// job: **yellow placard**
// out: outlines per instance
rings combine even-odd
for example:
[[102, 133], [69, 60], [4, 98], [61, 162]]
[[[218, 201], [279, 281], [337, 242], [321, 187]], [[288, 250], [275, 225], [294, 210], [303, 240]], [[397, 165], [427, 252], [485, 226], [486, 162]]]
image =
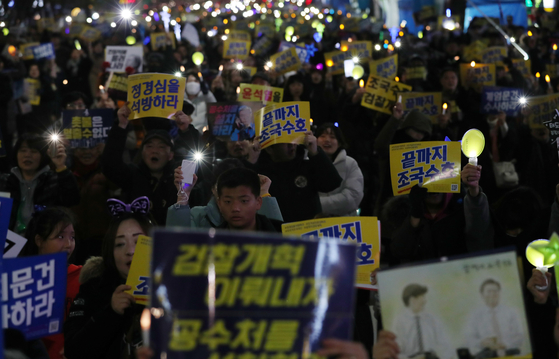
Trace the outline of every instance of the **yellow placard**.
[[35, 42], [31, 43], [21, 44], [19, 49], [22, 55], [22, 60], [29, 60], [34, 59], [33, 48], [33, 47], [38, 46], [41, 44], [38, 42]]
[[302, 65], [300, 60], [297, 54], [295, 46], [283, 51], [275, 54], [270, 57], [270, 61], [272, 62], [272, 69], [279, 74], [283, 74], [291, 71], [295, 71], [299, 69]]
[[433, 124], [438, 124], [438, 115], [441, 114], [442, 108], [442, 92], [405, 92], [397, 94], [402, 97], [402, 103], [405, 116], [410, 110], [416, 109], [430, 118]]
[[152, 33], [150, 37], [150, 41], [152, 50], [156, 51], [167, 46], [171, 46], [174, 50], [176, 47], [175, 38], [174, 33], [170, 33], [160, 32], [158, 33]]
[[236, 30], [232, 29], [229, 34], [229, 39], [233, 40], [242, 41], [251, 42], [251, 36], [249, 32], [247, 31], [240, 30]]
[[334, 51], [332, 52], [328, 52], [324, 54], [326, 63], [327, 71], [333, 75], [344, 74], [344, 61], [346, 57], [345, 53], [341, 51]]
[[132, 286], [131, 290], [125, 291], [133, 296], [137, 303], [149, 306], [150, 300], [150, 296], [151, 278], [150, 273], [152, 249], [153, 242], [152, 238], [143, 235], [139, 235], [138, 238], [134, 254], [127, 278], [126, 285]]
[[346, 53], [346, 60], [354, 57], [358, 57], [361, 59], [367, 59], [372, 58], [372, 54], [373, 48], [371, 41], [354, 41], [350, 42], [346, 41], [342, 41], [340, 49]]
[[240, 88], [240, 92], [238, 96], [238, 101], [249, 102], [261, 102], [265, 104], [270, 103], [281, 103], [283, 99], [283, 94], [284, 90], [281, 88], [241, 83]]
[[466, 61], [482, 61], [483, 51], [487, 46], [487, 45], [481, 41], [477, 40], [464, 48], [463, 56]]
[[380, 76], [370, 75], [366, 85], [366, 91], [363, 96], [361, 104], [362, 106], [381, 112], [391, 114], [393, 105], [396, 101], [397, 97], [396, 97], [399, 92], [408, 92], [412, 90], [412, 87], [395, 81], [391, 81]]
[[533, 129], [538, 129], [545, 128], [544, 123], [551, 122], [553, 118], [556, 113], [555, 110], [559, 108], [559, 94], [552, 94], [550, 95], [532, 97], [528, 98], [529, 113], [528, 118], [529, 123], [529, 127]]
[[426, 79], [427, 75], [427, 71], [426, 67], [422, 66], [418, 66], [416, 67], [406, 67], [406, 78], [410, 80], [415, 79], [427, 80]]
[[371, 280], [371, 274], [375, 269], [379, 268], [380, 260], [380, 228], [378, 219], [375, 217], [340, 217], [336, 218], [325, 218], [282, 224], [282, 231], [283, 235], [294, 235], [306, 238], [320, 238], [324, 237], [337, 238], [343, 241], [354, 242], [359, 246], [356, 257], [357, 264], [356, 287], [372, 289], [376, 289], [377, 285], [372, 285]]
[[494, 47], [489, 47], [483, 50], [482, 55], [482, 62], [485, 64], [494, 64], [498, 66], [504, 66], [503, 59], [507, 57], [508, 52], [506, 47], [492, 46]]
[[559, 64], [546, 64], [546, 74], [550, 76], [551, 79], [558, 78], [559, 76]]
[[256, 37], [265, 36], [272, 36], [276, 33], [276, 28], [274, 24], [272, 23], [261, 23], [261, 24], [255, 26], [255, 35]]
[[514, 67], [515, 68], [520, 71], [522, 75], [526, 78], [530, 78], [532, 77], [531, 70], [531, 60], [517, 59], [512, 59], [512, 63]]
[[186, 80], [184, 77], [178, 77], [171, 75], [155, 73], [130, 75], [128, 78], [128, 99], [132, 112], [129, 119], [137, 119], [147, 117], [155, 117], [171, 119], [177, 111], [182, 110]]
[[224, 42], [223, 49], [223, 58], [228, 59], [238, 59], [242, 60], [248, 58], [250, 51], [251, 45], [251, 41], [236, 40], [232, 39], [229, 39]]
[[374, 75], [386, 78], [392, 80], [397, 76], [398, 66], [398, 54], [396, 54], [385, 58], [374, 61], [369, 61], [369, 67], [371, 75]]
[[392, 187], [394, 196], [407, 194], [414, 185], [420, 185], [428, 189], [429, 192], [448, 193], [460, 193], [461, 149], [459, 142], [443, 141], [428, 141], [426, 142], [417, 142], [398, 144], [390, 146], [390, 166]]
[[24, 79], [24, 84], [26, 91], [26, 95], [28, 99], [28, 102], [32, 105], [36, 105], [36, 106], [40, 105], [40, 101], [41, 97], [38, 93], [39, 90], [41, 85], [39, 80], [35, 79], [28, 78]]
[[255, 132], [263, 149], [274, 144], [283, 143], [287, 143], [302, 144], [304, 141], [305, 133], [310, 130], [310, 109], [309, 102], [285, 102], [277, 104], [271, 104], [260, 110], [255, 115]]
[[473, 87], [477, 90], [480, 91], [483, 86], [495, 86], [496, 80], [496, 69], [495, 64], [485, 64], [475, 63], [475, 67], [472, 67], [471, 64], [460, 64], [460, 76], [461, 84], [464, 86], [468, 85]]
[[97, 29], [90, 26], [84, 26], [83, 30], [80, 33], [79, 38], [85, 41], [91, 42], [95, 41], [101, 37], [101, 32]]

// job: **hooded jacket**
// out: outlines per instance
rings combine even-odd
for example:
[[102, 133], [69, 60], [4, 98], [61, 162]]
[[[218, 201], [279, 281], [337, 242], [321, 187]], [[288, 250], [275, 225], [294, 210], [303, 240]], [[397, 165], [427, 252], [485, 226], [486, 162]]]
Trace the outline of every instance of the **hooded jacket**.
[[174, 174], [173, 161], [169, 161], [163, 169], [163, 173], [160, 180], [153, 176], [145, 163], [142, 160], [139, 165], [133, 164], [125, 164], [122, 159], [127, 135], [127, 131], [115, 124], [110, 131], [104, 151], [101, 158], [101, 163], [103, 172], [108, 179], [123, 189], [123, 199], [126, 203], [130, 203], [135, 199], [142, 196], [146, 196], [150, 199], [151, 212], [159, 225], [165, 225], [166, 219], [167, 207], [177, 201], [177, 192], [174, 182]]
[[80, 274], [80, 289], [72, 304], [69, 314], [64, 326], [65, 346], [65, 358], [70, 359], [105, 359], [134, 358], [135, 348], [142, 343], [139, 318], [144, 306], [135, 304], [125, 310], [123, 315], [116, 313], [111, 306], [111, 300], [115, 289], [125, 281], [105, 271], [102, 257], [93, 257], [86, 262]]

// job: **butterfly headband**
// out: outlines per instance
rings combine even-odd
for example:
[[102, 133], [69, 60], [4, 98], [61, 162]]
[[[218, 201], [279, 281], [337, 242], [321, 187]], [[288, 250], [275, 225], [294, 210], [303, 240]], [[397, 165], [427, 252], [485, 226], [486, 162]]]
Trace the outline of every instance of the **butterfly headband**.
[[137, 213], [146, 214], [149, 212], [150, 204], [148, 197], [144, 196], [134, 199], [130, 204], [126, 204], [120, 200], [112, 198], [107, 200], [108, 209], [110, 213], [113, 217], [117, 217], [124, 213]]

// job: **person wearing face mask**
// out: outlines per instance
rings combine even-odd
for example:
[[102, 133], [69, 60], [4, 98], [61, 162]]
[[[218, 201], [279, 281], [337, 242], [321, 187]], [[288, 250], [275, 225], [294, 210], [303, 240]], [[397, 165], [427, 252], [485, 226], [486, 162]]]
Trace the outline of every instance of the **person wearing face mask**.
[[[27, 256], [51, 254], [55, 253], [66, 252], [68, 256], [68, 262], [65, 311], [65, 319], [67, 318], [72, 301], [79, 291], [79, 283], [78, 279], [81, 271], [82, 266], [78, 266], [70, 264], [75, 247], [74, 216], [66, 209], [62, 207], [51, 207], [35, 213], [26, 230], [25, 237], [28, 240], [23, 250], [23, 255]], [[48, 352], [51, 359], [63, 359], [64, 338], [64, 334], [61, 333], [41, 338]]]
[[[141, 208], [136, 212], [128, 212], [124, 209], [119, 214], [114, 208], [118, 207], [118, 202], [109, 199], [110, 206], [117, 217], [111, 222], [103, 242], [102, 256], [89, 259], [83, 267], [80, 276], [80, 289], [71, 307], [69, 317], [64, 326], [65, 344], [65, 358], [70, 359], [108, 359], [133, 358], [136, 349], [142, 341], [139, 319], [144, 306], [135, 303], [133, 296], [124, 292], [132, 287], [125, 285], [139, 235], [148, 235], [152, 227], [152, 221]], [[145, 201], [140, 207], [149, 208], [149, 200], [140, 198], [135, 201]]]
[[191, 115], [192, 120], [192, 124], [198, 132], [203, 133], [205, 128], [208, 126], [207, 119], [207, 103], [211, 103], [216, 102], [216, 99], [212, 92], [208, 90], [207, 86], [201, 80], [196, 72], [190, 71], [185, 74], [187, 80], [186, 85], [186, 94], [188, 99], [194, 107], [194, 111]]

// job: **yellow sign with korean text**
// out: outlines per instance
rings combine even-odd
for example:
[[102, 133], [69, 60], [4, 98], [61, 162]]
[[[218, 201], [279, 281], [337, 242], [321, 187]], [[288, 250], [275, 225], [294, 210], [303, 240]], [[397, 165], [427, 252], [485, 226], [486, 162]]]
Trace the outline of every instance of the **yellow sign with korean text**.
[[241, 83], [240, 88], [240, 92], [238, 96], [238, 101], [254, 102], [261, 102], [265, 104], [270, 102], [275, 103], [281, 103], [283, 99], [283, 94], [284, 90], [281, 88]]
[[165, 47], [170, 46], [174, 49], [176, 48], [174, 33], [170, 33], [161, 32], [157, 33], [152, 33], [150, 37], [150, 41], [152, 50], [155, 51]]
[[460, 78], [461, 84], [465, 87], [472, 86], [475, 90], [481, 91], [482, 86], [495, 86], [496, 80], [496, 69], [495, 64], [485, 64], [475, 63], [474, 67], [471, 66], [471, 64], [460, 64]]
[[84, 26], [83, 30], [80, 33], [78, 37], [84, 41], [93, 42], [100, 38], [101, 36], [101, 32], [97, 29], [90, 26]]
[[503, 47], [493, 46], [494, 47], [489, 47], [483, 50], [482, 55], [482, 62], [485, 64], [494, 64], [498, 66], [504, 66], [503, 59], [507, 57], [508, 55], [507, 47]]
[[427, 71], [426, 67], [422, 66], [419, 66], [415, 67], [406, 67], [405, 71], [406, 77], [409, 80], [419, 79], [422, 80], [426, 80], [427, 75]]
[[442, 92], [405, 92], [397, 94], [402, 97], [402, 104], [404, 112], [404, 116], [412, 110], [416, 109], [430, 118], [433, 124], [438, 124], [438, 115], [441, 114], [442, 108]]
[[392, 112], [392, 108], [397, 99], [398, 92], [407, 92], [412, 90], [412, 87], [395, 81], [391, 81], [382, 77], [370, 75], [366, 85], [366, 91], [363, 96], [361, 103], [362, 106], [384, 113], [391, 114]]
[[550, 76], [551, 79], [554, 79], [559, 77], [559, 64], [546, 64], [546, 74]]
[[528, 100], [529, 108], [528, 106], [529, 113], [528, 117], [529, 127], [532, 129], [541, 129], [545, 128], [545, 123], [553, 121], [553, 118], [556, 113], [556, 109], [559, 109], [559, 94], [553, 94], [544, 96], [530, 97]]
[[338, 217], [336, 218], [325, 218], [282, 224], [282, 231], [283, 235], [288, 236], [294, 235], [305, 238], [319, 238], [326, 237], [339, 239], [343, 241], [353, 242], [357, 244], [358, 248], [356, 256], [357, 270], [355, 286], [360, 288], [373, 289], [377, 289], [377, 286], [372, 283], [373, 271], [379, 268], [380, 260], [380, 226], [377, 217]]
[[398, 54], [397, 54], [375, 61], [369, 61], [369, 69], [371, 74], [382, 77], [392, 80], [397, 76], [398, 66]]
[[344, 61], [346, 57], [345, 53], [341, 51], [335, 51], [331, 52], [324, 53], [327, 71], [333, 75], [344, 74]]
[[350, 59], [354, 57], [358, 57], [362, 60], [372, 58], [372, 54], [373, 48], [371, 41], [354, 41], [350, 42], [346, 41], [341, 41], [341, 50], [346, 53], [346, 59]]
[[232, 29], [229, 34], [229, 38], [233, 40], [251, 42], [251, 36], [249, 32], [247, 31], [242, 30], [238, 30]]
[[238, 59], [243, 60], [248, 58], [250, 51], [251, 45], [251, 41], [237, 40], [233, 39], [229, 39], [224, 42], [223, 47], [223, 59]]
[[146, 117], [155, 117], [171, 119], [177, 111], [182, 110], [186, 80], [184, 77], [177, 77], [173, 75], [154, 73], [132, 75], [128, 77], [128, 99], [132, 112], [129, 118], [133, 120]]
[[38, 92], [41, 86], [40, 81], [36, 79], [26, 78], [25, 77], [24, 82], [25, 94], [28, 99], [28, 102], [32, 105], [36, 105], [36, 106], [40, 105], [40, 102], [41, 98]]
[[517, 59], [512, 59], [512, 63], [514, 67], [515, 68], [519, 71], [520, 71], [522, 75], [526, 78], [530, 78], [534, 75], [531, 74], [531, 60]]
[[302, 65], [298, 55], [294, 46], [288, 49], [279, 53], [274, 54], [270, 58], [272, 65], [272, 69], [279, 74], [283, 74], [291, 71], [295, 71], [299, 69]]
[[135, 250], [126, 283], [126, 285], [133, 287], [125, 292], [132, 295], [137, 303], [149, 306], [150, 298], [151, 277], [150, 273], [152, 248], [153, 242], [152, 238], [143, 235], [139, 235], [138, 238]]
[[309, 102], [284, 102], [277, 104], [271, 104], [260, 110], [255, 115], [255, 132], [263, 149], [274, 144], [283, 143], [287, 143], [302, 144], [304, 141], [305, 133], [310, 130], [310, 107]]
[[394, 196], [408, 194], [411, 188], [415, 185], [420, 185], [428, 189], [429, 192], [448, 193], [460, 193], [461, 149], [459, 142], [449, 141], [428, 141], [426, 142], [417, 142], [397, 144], [390, 146], [390, 167], [392, 188]]
[[477, 40], [464, 48], [463, 56], [466, 61], [482, 61], [483, 51], [487, 46], [487, 45], [481, 41]]
[[19, 49], [22, 55], [22, 60], [29, 60], [34, 59], [33, 48], [33, 47], [38, 46], [41, 44], [38, 42], [35, 42], [31, 43], [21, 44]]
[[257, 38], [261, 36], [273, 36], [276, 32], [276, 28], [274, 24], [272, 23], [261, 23], [258, 25], [256, 25], [255, 30], [255, 35]]

